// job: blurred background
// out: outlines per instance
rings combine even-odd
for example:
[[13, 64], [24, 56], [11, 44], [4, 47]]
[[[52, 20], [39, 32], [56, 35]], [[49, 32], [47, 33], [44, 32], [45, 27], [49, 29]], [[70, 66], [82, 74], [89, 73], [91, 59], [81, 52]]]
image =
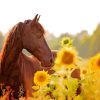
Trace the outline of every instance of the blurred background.
[[[52, 50], [58, 50], [61, 48], [60, 43], [61, 39], [66, 36], [71, 38], [72, 40], [73, 38], [73, 44], [79, 53], [79, 57], [80, 56], [84, 58], [88, 58], [94, 55], [99, 52], [100, 52], [100, 39], [99, 41], [100, 35], [100, 11], [99, 0], [7, 0], [0, 0], [0, 51], [2, 48], [2, 46], [5, 38], [7, 34], [6, 33], [17, 23], [21, 21], [23, 21], [27, 19], [32, 19], [37, 13], [41, 15], [40, 22], [42, 24], [46, 31], [46, 33], [45, 37], [49, 46]], [[27, 53], [26, 51], [23, 52]]]
[[[63, 33], [58, 37], [57, 37], [53, 34], [52, 33], [48, 33], [46, 36], [46, 39], [50, 48], [53, 50], [59, 50], [61, 47], [60, 42], [63, 37], [67, 37], [66, 36], [71, 38], [72, 40], [73, 38], [73, 44], [76, 48], [79, 53], [79, 57], [80, 56], [84, 58], [87, 58], [92, 56], [99, 52], [100, 52], [100, 24], [98, 24], [96, 28], [93, 32], [92, 35], [89, 35], [88, 32], [89, 31], [83, 30], [77, 34], [76, 35], [72, 35], [69, 33]], [[5, 36], [1, 31], [0, 33], [0, 51], [2, 48], [3, 43]]]

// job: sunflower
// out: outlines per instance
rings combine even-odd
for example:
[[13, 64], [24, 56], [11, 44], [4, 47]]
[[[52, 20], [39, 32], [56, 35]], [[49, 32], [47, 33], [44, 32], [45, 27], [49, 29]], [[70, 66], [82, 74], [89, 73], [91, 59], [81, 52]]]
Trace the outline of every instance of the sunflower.
[[33, 80], [35, 84], [40, 86], [48, 84], [49, 80], [49, 75], [46, 71], [42, 70], [44, 71], [37, 71], [34, 76], [34, 79]]
[[62, 38], [61, 42], [61, 46], [72, 46], [72, 41], [69, 37], [65, 37], [63, 38]]
[[90, 69], [91, 68], [94, 70], [100, 70], [100, 53], [98, 53], [98, 54], [91, 58], [89, 62]]
[[65, 48], [61, 48], [63, 49], [59, 51], [57, 55], [57, 57], [55, 61], [55, 65], [56, 64], [61, 66], [62, 65], [71, 65], [76, 63], [77, 56], [77, 52], [72, 48], [63, 47]]

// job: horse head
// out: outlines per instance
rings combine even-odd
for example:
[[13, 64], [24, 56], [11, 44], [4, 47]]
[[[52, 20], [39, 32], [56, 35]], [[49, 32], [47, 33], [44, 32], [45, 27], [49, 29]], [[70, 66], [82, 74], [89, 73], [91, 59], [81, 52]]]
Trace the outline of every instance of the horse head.
[[52, 56], [51, 51], [48, 46], [44, 37], [45, 32], [43, 27], [42, 26], [38, 21], [39, 21], [40, 15], [38, 18], [38, 13], [33, 20], [28, 20], [24, 21], [23, 25], [23, 29], [22, 40], [23, 48], [25, 48], [27, 50], [33, 55], [40, 60], [42, 66], [46, 67], [50, 67], [52, 63]]

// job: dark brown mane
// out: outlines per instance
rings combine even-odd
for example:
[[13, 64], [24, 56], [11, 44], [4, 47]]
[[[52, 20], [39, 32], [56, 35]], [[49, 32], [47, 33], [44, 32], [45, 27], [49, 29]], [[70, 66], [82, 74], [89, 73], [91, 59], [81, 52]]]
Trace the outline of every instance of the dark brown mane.
[[[1, 66], [5, 64], [4, 63], [11, 52], [13, 47], [16, 47], [14, 46], [18, 44], [18, 40], [20, 42], [21, 42], [21, 36], [19, 35], [21, 35], [19, 31], [22, 31], [18, 29], [22, 29], [19, 27], [22, 27], [22, 23], [19, 23], [13, 27], [8, 33], [8, 35], [4, 43], [4, 45], [2, 49], [1, 56]], [[19, 43], [20, 44], [22, 43]]]

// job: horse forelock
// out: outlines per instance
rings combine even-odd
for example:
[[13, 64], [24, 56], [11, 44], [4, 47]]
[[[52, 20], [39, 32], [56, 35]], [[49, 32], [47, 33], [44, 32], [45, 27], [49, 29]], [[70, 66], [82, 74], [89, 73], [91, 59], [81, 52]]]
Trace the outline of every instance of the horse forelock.
[[33, 22], [35, 21], [28, 19], [30, 20], [25, 20], [23, 24], [25, 25], [31, 23], [32, 23], [33, 28], [35, 25], [37, 27], [40, 32], [41, 30], [41, 34], [42, 32], [44, 36], [45, 32], [45, 31], [43, 27], [37, 20], [37, 22]]
[[24, 24], [27, 24], [31, 22], [33, 20], [28, 19], [30, 20], [26, 20], [25, 19]]

